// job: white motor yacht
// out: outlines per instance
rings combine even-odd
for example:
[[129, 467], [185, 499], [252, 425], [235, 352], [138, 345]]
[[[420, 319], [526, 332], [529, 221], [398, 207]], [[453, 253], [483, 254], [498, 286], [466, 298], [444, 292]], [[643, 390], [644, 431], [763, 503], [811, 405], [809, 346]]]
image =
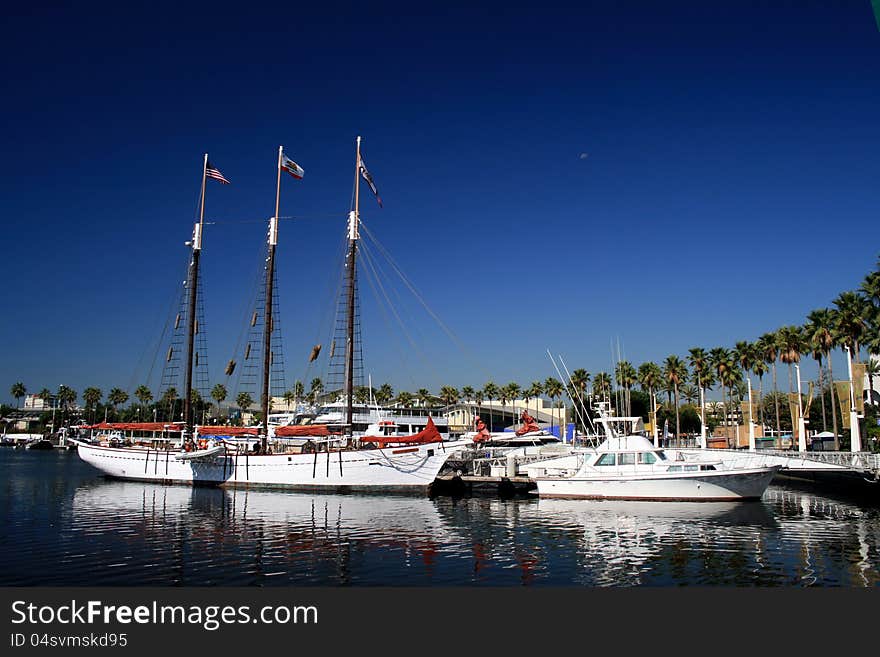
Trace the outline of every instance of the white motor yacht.
[[607, 405], [599, 404], [597, 408], [607, 439], [595, 449], [578, 452], [564, 459], [532, 464], [528, 472], [537, 483], [539, 497], [683, 501], [719, 501], [757, 499], [761, 497], [780, 466], [737, 465], [733, 462], [707, 458], [697, 461], [685, 460], [683, 455], [658, 448], [643, 435], [618, 435], [612, 428]]

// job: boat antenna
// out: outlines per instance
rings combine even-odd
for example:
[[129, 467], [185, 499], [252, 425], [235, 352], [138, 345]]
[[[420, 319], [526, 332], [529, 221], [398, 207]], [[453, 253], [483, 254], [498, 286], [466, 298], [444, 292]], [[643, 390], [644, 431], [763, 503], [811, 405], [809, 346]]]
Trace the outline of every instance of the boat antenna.
[[204, 215], [208, 154], [204, 153], [203, 172], [201, 186], [200, 212], [199, 221], [195, 224], [191, 243], [192, 253], [188, 276], [187, 349], [184, 384], [183, 416], [184, 424], [182, 437], [183, 443], [194, 438], [194, 424], [192, 402], [192, 385], [194, 353], [194, 342], [199, 268], [202, 233], [204, 222]]
[[354, 363], [355, 300], [356, 264], [357, 245], [359, 236], [359, 180], [361, 168], [361, 159], [360, 152], [361, 136], [357, 136], [356, 143], [356, 156], [354, 209], [349, 213], [348, 222], [348, 231], [349, 249], [346, 266], [348, 288], [347, 293], [347, 331], [345, 361], [344, 394], [346, 401], [346, 434], [350, 439], [353, 429], [353, 397]]
[[268, 420], [270, 401], [271, 338], [273, 326], [273, 293], [275, 254], [276, 249], [280, 198], [280, 185], [282, 164], [283, 146], [279, 146], [278, 153], [275, 214], [270, 218], [268, 237], [268, 251], [266, 271], [265, 317], [263, 343], [263, 358], [262, 405], [261, 452], [265, 454], [268, 448]]
[[[579, 418], [586, 421], [585, 426], [588, 424], [593, 432], [597, 433], [596, 429], [580, 397], [567, 367], [561, 355], [559, 355], [559, 359], [566, 373], [571, 390], [576, 394], [571, 398], [577, 402], [573, 404], [576, 413]], [[569, 392], [571, 397], [572, 392]]]

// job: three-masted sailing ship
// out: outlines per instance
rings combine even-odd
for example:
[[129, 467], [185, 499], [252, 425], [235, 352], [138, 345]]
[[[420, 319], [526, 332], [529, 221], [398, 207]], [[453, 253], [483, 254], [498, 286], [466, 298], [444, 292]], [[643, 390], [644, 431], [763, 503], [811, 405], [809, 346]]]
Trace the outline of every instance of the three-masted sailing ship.
[[[258, 435], [259, 441], [252, 450], [248, 442], [215, 441], [210, 448], [199, 440], [191, 405], [195, 312], [204, 219], [205, 182], [210, 173], [207, 154], [204, 160], [200, 217], [194, 228], [191, 259], [188, 274], [188, 332], [184, 387], [184, 413], [180, 444], [173, 446], [158, 443], [120, 447], [100, 446], [78, 442], [78, 453], [83, 460], [111, 477], [169, 483], [199, 483], [235, 486], [271, 486], [302, 490], [427, 491], [450, 455], [458, 449], [473, 444], [470, 440], [445, 441], [430, 418], [424, 430], [409, 436], [359, 436], [353, 434], [354, 282], [359, 235], [359, 187], [361, 177], [374, 189], [372, 181], [362, 162], [358, 136], [356, 161], [354, 207], [348, 214], [348, 256], [345, 263], [349, 289], [345, 371], [343, 398], [346, 402], [344, 431], [334, 434], [325, 426], [269, 427], [272, 308], [275, 254], [278, 241], [281, 171], [286, 170], [296, 177], [302, 177], [303, 170], [286, 156], [280, 146], [278, 153], [275, 212], [269, 221], [263, 352], [262, 395], [262, 418], [260, 427], [239, 428], [239, 433]], [[305, 453], [301, 447], [270, 442], [270, 433], [274, 436], [309, 436], [312, 449]]]

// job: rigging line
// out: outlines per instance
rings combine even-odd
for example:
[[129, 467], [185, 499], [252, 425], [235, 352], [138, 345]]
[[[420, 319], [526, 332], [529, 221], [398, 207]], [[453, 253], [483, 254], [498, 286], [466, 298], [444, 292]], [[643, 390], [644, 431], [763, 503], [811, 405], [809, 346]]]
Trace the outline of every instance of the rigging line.
[[457, 336], [439, 317], [428, 305], [416, 288], [408, 279], [389, 253], [362, 222], [362, 226], [366, 235], [374, 242], [380, 251], [389, 262], [395, 271], [433, 319], [437, 322], [447, 335], [460, 350], [464, 354], [471, 360], [473, 364], [477, 364], [481, 362], [466, 346]]
[[582, 399], [580, 397], [580, 392], [575, 386], [570, 373], [561, 355], [559, 355], [559, 359], [565, 371], [568, 378], [568, 382], [567, 389], [570, 385], [572, 391], [574, 391], [574, 398], [571, 392], [568, 393], [571, 398], [572, 396], [573, 405], [577, 414], [581, 415], [577, 408], [579, 402], [583, 414], [594, 433], [597, 433], [593, 424], [587, 412]]
[[[314, 345], [318, 343], [322, 336], [328, 336], [331, 341], [335, 339], [335, 329], [339, 314], [339, 304], [344, 278], [344, 262], [347, 243], [347, 239], [344, 234], [339, 241], [333, 262], [337, 263], [335, 270], [339, 273], [336, 279], [335, 290], [332, 295], [325, 295], [324, 299], [330, 299], [329, 305], [325, 305], [323, 319], [317, 323]], [[313, 362], [307, 361], [303, 377], [303, 384], [305, 385], [315, 366]], [[330, 291], [332, 284], [332, 278], [328, 278], [325, 290]], [[326, 361], [328, 369], [330, 362], [329, 356]]]
[[[340, 213], [326, 213], [328, 214], [299, 215], [279, 216], [278, 219], [288, 221], [294, 220], [317, 219], [338, 218], [347, 216]], [[242, 224], [265, 223], [265, 218], [257, 219], [241, 219], [237, 220], [231, 219], [209, 220], [205, 220], [203, 224], [210, 225], [235, 225]]]
[[[179, 306], [180, 298], [180, 285], [178, 282], [177, 287], [177, 293], [172, 295], [168, 311], [166, 315], [166, 321], [161, 334], [157, 342], [145, 384], [150, 387], [153, 373], [159, 352], [164, 343], [166, 334], [171, 323], [171, 319], [174, 314], [175, 306]], [[185, 260], [185, 266], [188, 272], [189, 261], [191, 257], [191, 253], [187, 253]], [[160, 378], [157, 393], [161, 389], [162, 383]]]
[[[405, 326], [403, 322], [387, 295], [378, 277], [374, 268], [373, 272], [375, 276], [379, 287], [382, 292], [388, 306], [394, 316], [400, 325], [403, 333], [412, 346], [414, 350], [422, 359], [433, 375], [437, 376], [438, 372], [434, 369], [424, 353], [414, 341]], [[370, 267], [374, 267], [374, 259], [368, 248], [363, 248], [364, 257], [362, 260], [369, 263]]]
[[[382, 284], [380, 275], [376, 265], [375, 259], [364, 243], [363, 253], [364, 255], [363, 261], [366, 263], [365, 267], [369, 267], [373, 270], [366, 273], [371, 273], [375, 278], [375, 286], [372, 280], [368, 279], [374, 291], [379, 307], [388, 326], [389, 335], [395, 333], [387, 319], [386, 308], [382, 305], [380, 295], [375, 291], [378, 285], [387, 300], [387, 295]], [[388, 300], [388, 307], [395, 316], [399, 324], [404, 335], [410, 343], [417, 354], [421, 355], [420, 350], [417, 344], [406, 330], [404, 323], [396, 311], [394, 305]], [[406, 356], [400, 349], [395, 340], [395, 348], [398, 352], [402, 365], [407, 372], [409, 372], [409, 367]], [[431, 367], [428, 361], [427, 358], [423, 357], [429, 370]], [[415, 381], [410, 374], [409, 378], [411, 383], [415, 385]]]
[[[398, 286], [393, 285], [392, 278], [380, 264], [378, 259], [374, 255], [372, 263], [380, 281], [384, 278], [383, 289], [391, 291], [398, 305], [393, 307], [398, 308], [402, 324], [412, 330], [414, 344], [427, 344], [426, 333], [420, 329], [423, 323], [409, 309], [410, 304], [405, 303]], [[425, 358], [428, 369], [439, 380], [439, 372], [432, 367], [432, 362], [426, 354]], [[419, 386], [410, 374], [409, 379], [414, 386]], [[372, 246], [368, 241], [364, 246], [368, 249]], [[393, 306], [393, 301], [389, 300], [389, 304]]]
[[[425, 340], [423, 332], [419, 330], [421, 323], [412, 313], [408, 313], [408, 317], [403, 317], [403, 311], [408, 310], [408, 304], [405, 303], [398, 286], [394, 286], [391, 278], [380, 264], [377, 258], [373, 257], [373, 266], [378, 275], [379, 280], [383, 280], [383, 288], [390, 290], [393, 295], [394, 299], [397, 303], [396, 307], [401, 309], [401, 313], [402, 319], [408, 320], [407, 326], [412, 326], [417, 333], [416, 337]], [[365, 243], [363, 248], [370, 248], [369, 244]]]
[[[244, 316], [244, 322], [242, 325], [232, 353], [232, 360], [238, 356], [243, 336], [246, 331], [250, 333], [249, 325], [250, 323], [250, 317], [249, 310], [255, 309], [257, 301], [261, 279], [260, 272], [261, 270], [260, 263], [265, 261], [262, 256], [263, 246], [260, 245], [252, 276], [251, 295], [245, 296], [238, 314], [239, 317]], [[236, 378], [236, 391], [240, 381], [241, 374], [246, 364], [242, 362], [236, 366], [239, 375]], [[231, 378], [235, 373], [225, 375], [225, 386], [229, 392]]]

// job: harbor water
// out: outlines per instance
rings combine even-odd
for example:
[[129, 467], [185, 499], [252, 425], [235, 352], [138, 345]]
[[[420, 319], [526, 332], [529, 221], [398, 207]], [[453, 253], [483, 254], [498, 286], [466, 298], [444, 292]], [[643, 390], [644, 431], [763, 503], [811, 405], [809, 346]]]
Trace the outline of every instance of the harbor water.
[[612, 502], [476, 496], [463, 498], [361, 495], [332, 495], [160, 485], [107, 479], [79, 459], [75, 451], [43, 451], [0, 449], [1, 585], [269, 586], [302, 585], [339, 586], [785, 586], [877, 587], [880, 582], [880, 509], [854, 501], [772, 484], [760, 502], [738, 503]]

